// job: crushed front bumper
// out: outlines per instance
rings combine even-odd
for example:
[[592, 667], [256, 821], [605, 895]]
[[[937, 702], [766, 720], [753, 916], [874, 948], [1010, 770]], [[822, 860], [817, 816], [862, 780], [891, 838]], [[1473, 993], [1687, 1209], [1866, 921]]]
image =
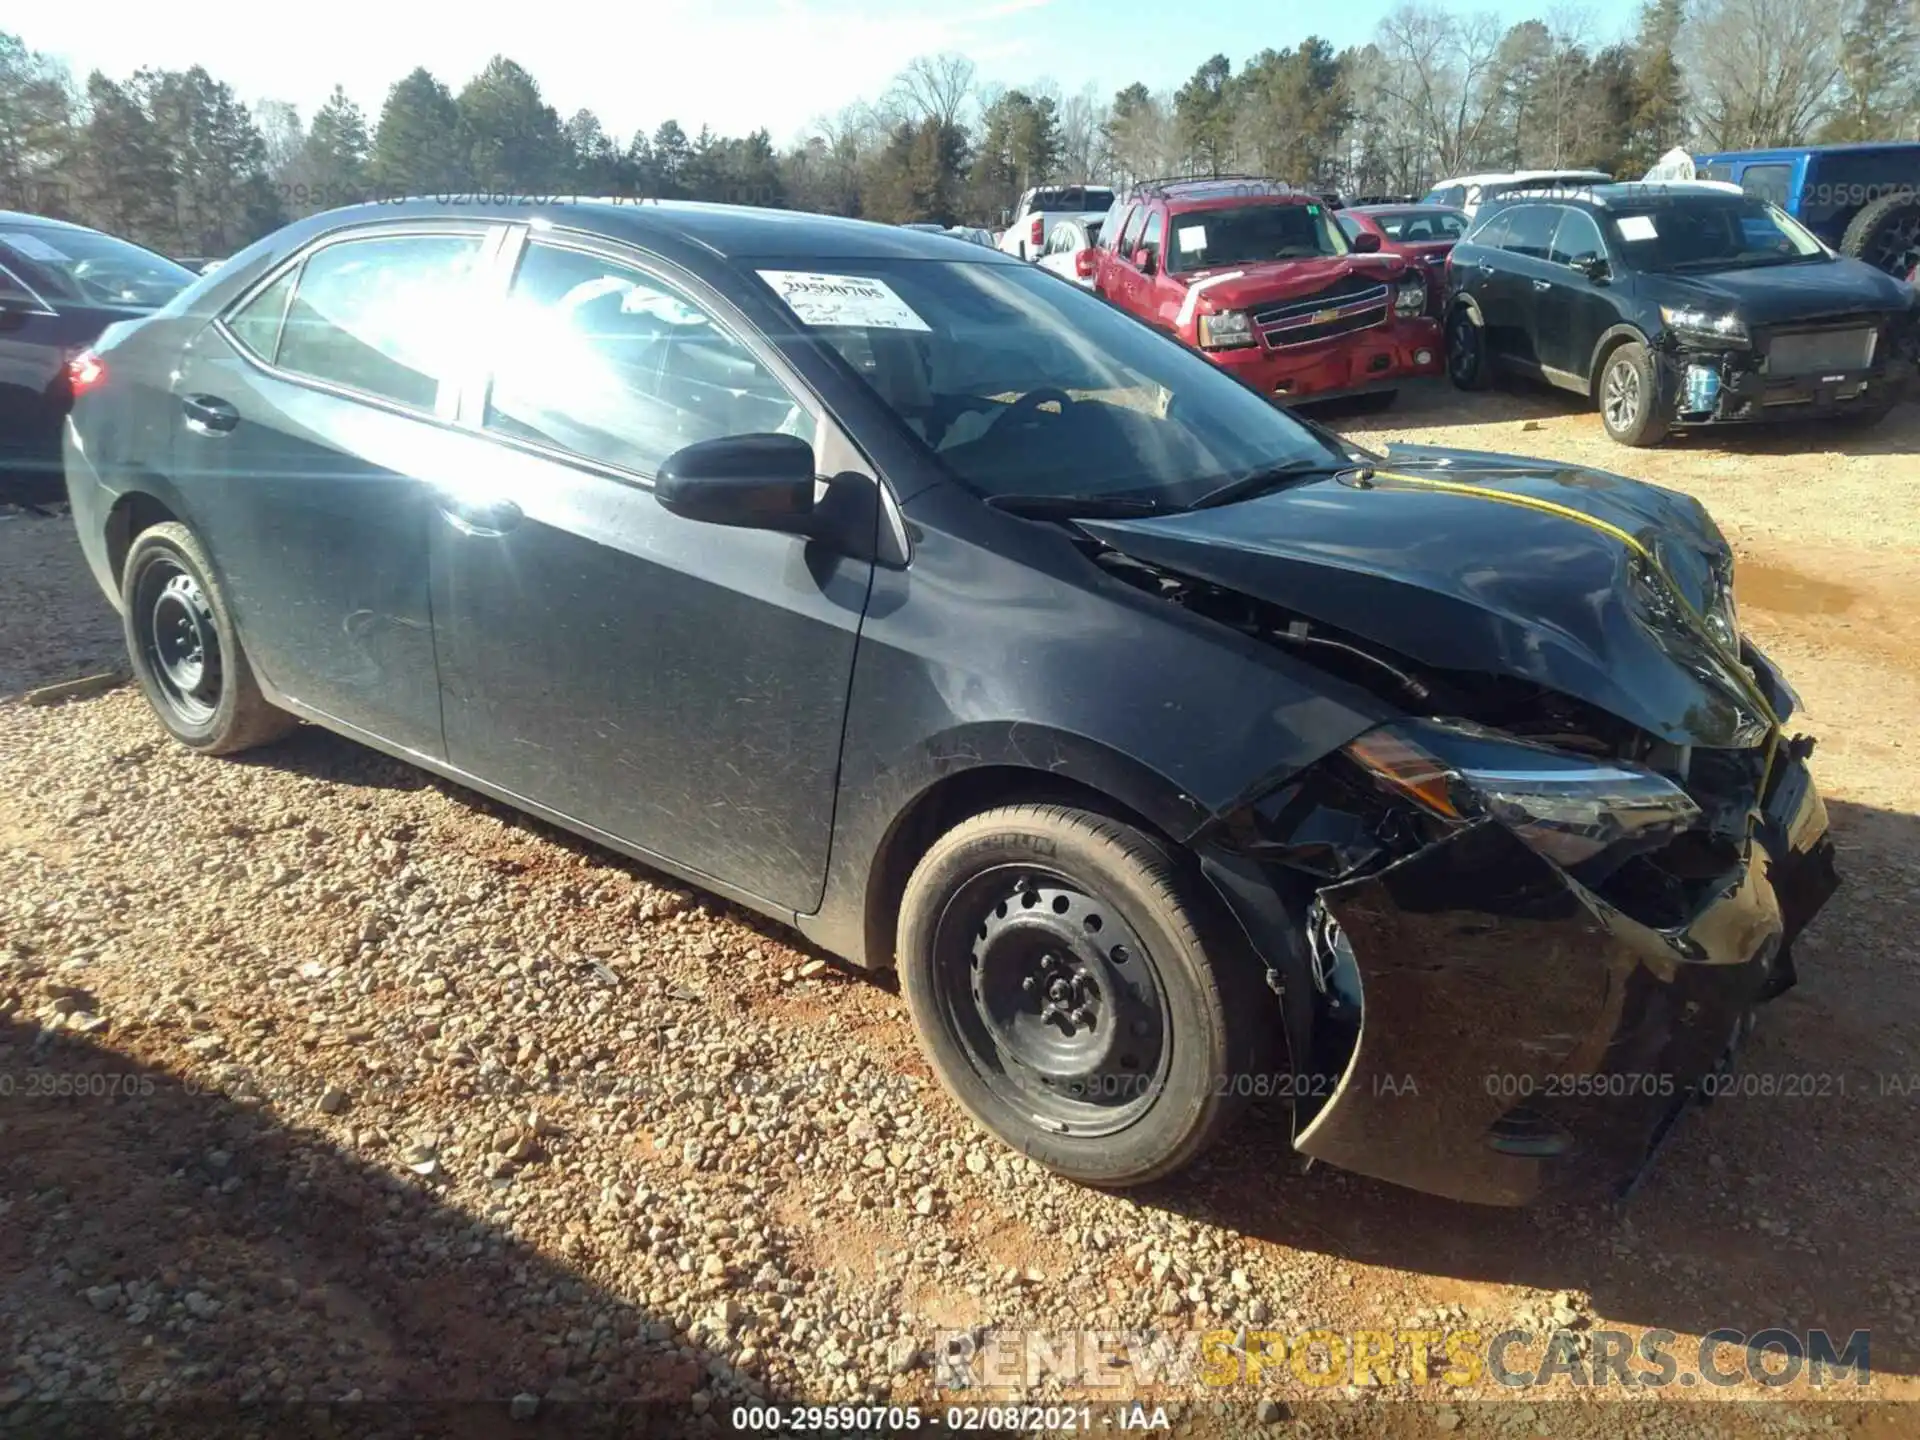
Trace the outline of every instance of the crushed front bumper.
[[1682, 927], [1668, 932], [1642, 925], [1573, 881], [1494, 821], [1478, 823], [1367, 878], [1331, 885], [1319, 895], [1349, 941], [1365, 998], [1357, 1044], [1338, 1086], [1295, 1140], [1301, 1152], [1330, 1164], [1451, 1198], [1490, 1204], [1523, 1204], [1550, 1190], [1626, 1185], [1638, 1175], [1673, 1121], [1723, 1060], [1760, 1000], [1792, 983], [1790, 944], [1838, 886], [1824, 806], [1801, 760], [1782, 757], [1740, 876]]
[[1753, 357], [1745, 352], [1714, 353], [1682, 349], [1661, 355], [1661, 395], [1665, 413], [1675, 425], [1693, 426], [1836, 417], [1866, 411], [1908, 397], [1913, 391], [1911, 366], [1893, 360], [1865, 369], [1852, 368], [1777, 377], [1753, 367]]
[[1405, 319], [1394, 317], [1383, 323], [1313, 343], [1274, 349], [1263, 344], [1245, 349], [1203, 352], [1220, 367], [1280, 403], [1325, 400], [1393, 388], [1411, 379], [1442, 374], [1445, 365], [1439, 321], [1424, 316]]

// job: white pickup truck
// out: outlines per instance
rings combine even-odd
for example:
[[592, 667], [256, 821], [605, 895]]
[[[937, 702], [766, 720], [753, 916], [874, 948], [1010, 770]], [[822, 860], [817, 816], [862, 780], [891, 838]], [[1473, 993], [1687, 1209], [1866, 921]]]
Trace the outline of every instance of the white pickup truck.
[[1105, 219], [1116, 197], [1110, 186], [1074, 184], [1035, 187], [1024, 192], [998, 244], [1001, 251], [1025, 260], [1035, 260], [1043, 253], [1048, 237], [1057, 223], [1070, 219], [1092, 226]]

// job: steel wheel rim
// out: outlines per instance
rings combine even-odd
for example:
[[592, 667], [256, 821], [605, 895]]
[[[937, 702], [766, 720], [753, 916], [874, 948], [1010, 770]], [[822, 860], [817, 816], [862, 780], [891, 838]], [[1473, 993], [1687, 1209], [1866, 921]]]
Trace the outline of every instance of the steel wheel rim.
[[1450, 373], [1457, 380], [1472, 378], [1477, 369], [1477, 357], [1474, 352], [1476, 337], [1475, 328], [1470, 318], [1463, 314], [1455, 318], [1450, 329], [1449, 359]]
[[1912, 276], [1920, 266], [1920, 210], [1904, 219], [1882, 228], [1875, 240], [1873, 263], [1877, 268], [1898, 277]]
[[995, 1099], [1038, 1127], [1058, 1135], [1090, 1138], [1112, 1135], [1137, 1122], [1157, 1101], [1171, 1063], [1173, 1041], [1166, 994], [1158, 966], [1132, 926], [1096, 890], [1062, 873], [1025, 866], [997, 866], [971, 878], [952, 895], [934, 932], [938, 1003], [971, 1068]]
[[214, 715], [220, 701], [223, 679], [222, 658], [212, 608], [195, 576], [172, 560], [156, 560], [143, 572], [134, 611], [148, 670], [165, 704], [182, 722], [194, 726], [203, 725]]
[[1604, 387], [1603, 404], [1610, 427], [1619, 430], [1630, 429], [1637, 419], [1641, 402], [1641, 379], [1638, 369], [1626, 361], [1620, 361], [1609, 367]]

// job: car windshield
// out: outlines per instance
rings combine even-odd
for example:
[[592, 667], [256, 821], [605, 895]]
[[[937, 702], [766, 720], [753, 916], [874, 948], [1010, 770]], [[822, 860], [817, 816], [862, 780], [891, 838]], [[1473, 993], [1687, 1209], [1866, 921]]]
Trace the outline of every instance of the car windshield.
[[1350, 247], [1339, 226], [1331, 222], [1328, 211], [1320, 204], [1281, 203], [1202, 210], [1174, 216], [1166, 269], [1173, 273], [1274, 260], [1321, 257], [1347, 254]]
[[1412, 243], [1443, 241], [1456, 241], [1464, 234], [1468, 221], [1463, 212], [1437, 208], [1370, 212], [1370, 217], [1388, 237], [1397, 242]]
[[1651, 271], [1672, 271], [1745, 268], [1825, 257], [1827, 251], [1813, 235], [1772, 204], [1753, 198], [1702, 196], [1678, 203], [1609, 212], [1610, 227], [1634, 268]]
[[160, 308], [196, 278], [192, 272], [153, 252], [94, 231], [0, 223], [0, 250], [19, 260], [23, 278], [47, 299], [142, 308]]
[[1029, 208], [1034, 211], [1066, 211], [1105, 212], [1113, 205], [1115, 197], [1111, 189], [1096, 187], [1074, 187], [1041, 188], [1035, 191]]
[[797, 335], [817, 337], [833, 349], [952, 474], [981, 496], [1086, 497], [1178, 509], [1234, 480], [1282, 466], [1339, 467], [1366, 457], [1296, 419], [1177, 342], [1161, 336], [1100, 299], [1025, 265], [922, 260], [835, 261], [833, 275], [761, 272], [798, 318]]

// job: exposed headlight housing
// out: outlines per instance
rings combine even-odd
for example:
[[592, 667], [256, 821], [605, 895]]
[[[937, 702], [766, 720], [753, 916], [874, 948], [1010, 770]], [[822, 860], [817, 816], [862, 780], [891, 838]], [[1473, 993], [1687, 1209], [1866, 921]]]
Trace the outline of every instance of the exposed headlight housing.
[[1687, 338], [1736, 345], [1748, 343], [1749, 337], [1744, 321], [1733, 313], [1717, 314], [1696, 308], [1662, 306], [1660, 311], [1664, 325]]
[[1536, 852], [1588, 883], [1595, 883], [1631, 856], [1659, 848], [1673, 837], [1702, 823], [1702, 813], [1691, 797], [1664, 776], [1629, 763], [1582, 756], [1526, 743], [1497, 731], [1460, 722], [1411, 720], [1380, 727], [1351, 742], [1344, 751], [1382, 786], [1443, 821], [1462, 823], [1485, 819], [1498, 820]]
[[1395, 314], [1401, 318], [1417, 317], [1426, 309], [1428, 294], [1425, 279], [1414, 277], [1402, 281], [1396, 289], [1394, 300]]
[[1249, 347], [1256, 344], [1248, 311], [1223, 311], [1215, 313], [1202, 313], [1198, 320], [1198, 339], [1201, 349], [1214, 350]]

